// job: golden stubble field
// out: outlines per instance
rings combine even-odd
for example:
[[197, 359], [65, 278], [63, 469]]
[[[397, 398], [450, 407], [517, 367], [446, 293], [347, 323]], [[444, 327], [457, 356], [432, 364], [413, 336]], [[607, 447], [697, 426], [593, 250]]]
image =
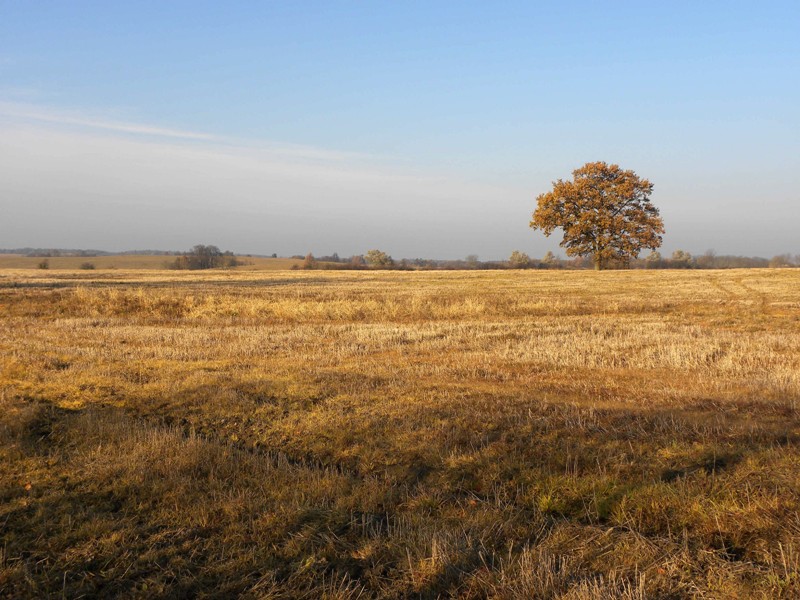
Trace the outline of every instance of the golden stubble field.
[[4, 270], [0, 276], [0, 595], [8, 597], [438, 598], [796, 598], [800, 593], [800, 270], [557, 272], [218, 272], [118, 271], [109, 272]]

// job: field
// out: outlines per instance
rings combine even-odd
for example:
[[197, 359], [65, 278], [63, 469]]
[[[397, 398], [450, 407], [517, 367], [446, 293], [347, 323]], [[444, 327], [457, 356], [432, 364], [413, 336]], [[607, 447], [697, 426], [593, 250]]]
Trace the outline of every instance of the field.
[[800, 590], [800, 270], [711, 271], [316, 272], [0, 271], [0, 597], [46, 597], [445, 598], [798, 598]]
[[[10, 254], [0, 254], [0, 269], [38, 269], [40, 263], [47, 260], [48, 270], [78, 270], [86, 263], [91, 263], [96, 270], [141, 270], [164, 270], [167, 265], [175, 260], [175, 256], [163, 255], [137, 255], [131, 254], [107, 255], [90, 257], [70, 256], [48, 257], [38, 257]], [[274, 258], [239, 256], [238, 258], [243, 264], [239, 265], [235, 270], [284, 270], [296, 265], [300, 266], [303, 261], [289, 258]]]

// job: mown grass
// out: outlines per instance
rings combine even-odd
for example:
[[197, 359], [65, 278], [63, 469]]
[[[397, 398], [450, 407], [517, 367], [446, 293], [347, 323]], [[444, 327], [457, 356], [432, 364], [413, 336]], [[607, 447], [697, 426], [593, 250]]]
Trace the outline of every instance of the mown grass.
[[222, 272], [210, 274], [167, 272], [0, 272], [0, 548], [0, 589], [6, 597], [75, 596], [313, 598], [792, 598], [800, 595], [800, 275], [793, 271], [746, 270], [721, 272]]

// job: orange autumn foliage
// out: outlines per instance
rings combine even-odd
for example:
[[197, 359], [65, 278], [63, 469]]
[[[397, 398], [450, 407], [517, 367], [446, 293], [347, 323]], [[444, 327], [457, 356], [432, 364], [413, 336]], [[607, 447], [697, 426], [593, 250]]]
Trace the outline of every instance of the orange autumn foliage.
[[539, 195], [530, 226], [548, 236], [558, 227], [565, 233], [561, 245], [569, 256], [592, 256], [596, 269], [603, 269], [613, 262], [625, 265], [644, 248], [655, 249], [661, 245], [664, 226], [658, 210], [650, 201], [653, 185], [649, 180], [639, 178], [633, 171], [620, 169], [619, 165], [593, 161], [573, 171], [573, 181], [554, 181], [552, 191]]

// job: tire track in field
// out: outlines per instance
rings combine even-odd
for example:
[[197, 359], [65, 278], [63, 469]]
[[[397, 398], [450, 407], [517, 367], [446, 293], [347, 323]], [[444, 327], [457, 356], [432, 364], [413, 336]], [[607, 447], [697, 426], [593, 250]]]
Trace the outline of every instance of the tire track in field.
[[750, 296], [754, 296], [758, 298], [760, 312], [764, 315], [769, 315], [773, 314], [771, 303], [769, 302], [767, 294], [752, 287], [751, 285], [744, 282], [744, 278], [743, 277], [736, 280], [736, 283], [744, 289]]
[[727, 300], [742, 303], [748, 303], [754, 299], [757, 305], [756, 311], [768, 316], [773, 314], [772, 306], [766, 293], [756, 289], [744, 281], [744, 276], [732, 281], [741, 288], [742, 294], [720, 283], [719, 279], [713, 276], [708, 276], [708, 282], [713, 287], [724, 294]]

